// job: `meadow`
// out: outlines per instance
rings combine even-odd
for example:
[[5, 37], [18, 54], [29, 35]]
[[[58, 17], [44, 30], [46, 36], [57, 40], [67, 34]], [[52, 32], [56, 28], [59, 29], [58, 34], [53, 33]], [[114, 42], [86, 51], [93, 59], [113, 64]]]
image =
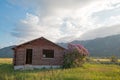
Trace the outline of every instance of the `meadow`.
[[22, 71], [21, 69], [21, 71], [19, 70], [15, 71], [13, 70], [12, 59], [8, 58], [1, 58], [0, 61], [0, 80], [120, 80], [120, 65], [112, 64], [108, 64], [92, 63], [85, 63], [83, 66], [83, 67], [67, 69], [46, 69], [36, 70], [38, 69], [34, 70], [26, 70]]

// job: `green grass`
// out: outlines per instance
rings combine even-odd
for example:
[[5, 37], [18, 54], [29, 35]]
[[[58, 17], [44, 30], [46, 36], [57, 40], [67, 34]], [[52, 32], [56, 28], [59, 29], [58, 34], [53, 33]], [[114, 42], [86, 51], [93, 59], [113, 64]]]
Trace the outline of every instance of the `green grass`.
[[57, 69], [51, 70], [53, 69], [45, 70], [46, 69], [39, 70], [23, 71], [14, 71], [13, 69], [12, 60], [10, 59], [0, 59], [0, 80], [120, 80], [120, 66], [118, 65], [111, 64], [107, 65], [103, 64], [92, 64], [88, 63], [84, 64], [84, 66], [79, 68], [65, 69]]

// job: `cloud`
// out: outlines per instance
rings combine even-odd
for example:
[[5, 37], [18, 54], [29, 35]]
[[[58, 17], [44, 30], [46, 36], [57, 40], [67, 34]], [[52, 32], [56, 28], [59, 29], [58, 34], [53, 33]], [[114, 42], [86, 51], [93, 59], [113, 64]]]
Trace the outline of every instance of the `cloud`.
[[[104, 27], [107, 28], [106, 25], [109, 26], [113, 25], [118, 24], [118, 21], [120, 18], [118, 13], [120, 8], [119, 7], [119, 1], [117, 0], [111, 0], [107, 1], [101, 0], [48, 0], [20, 0], [22, 1], [14, 0], [10, 0], [8, 1], [14, 5], [17, 5], [22, 6], [27, 9], [33, 9], [34, 12], [32, 13], [27, 12], [26, 14], [26, 18], [20, 20], [11, 34], [16, 37], [17, 37], [22, 40], [27, 40], [25, 41], [43, 36], [53, 41], [62, 42], [66, 42], [81, 38], [82, 38], [81, 35], [85, 35], [89, 31], [97, 29], [100, 29]], [[107, 33], [102, 36], [107, 35], [112, 35], [111, 33]], [[98, 37], [93, 35], [95, 34], [91, 34], [91, 36]], [[114, 20], [114, 23], [112, 23], [112, 20]], [[84, 36], [83, 38], [85, 39]], [[108, 15], [109, 13], [109, 17]], [[114, 12], [111, 12], [112, 11]]]
[[48, 23], [49, 25], [48, 27], [47, 24], [41, 23], [39, 17], [28, 13], [25, 15], [27, 15], [26, 19], [21, 20], [19, 24], [17, 24], [17, 26], [11, 34], [16, 37], [23, 39], [25, 41], [29, 40], [43, 36], [47, 37], [51, 39], [52, 39], [56, 38], [53, 36], [59, 36], [60, 31], [59, 33], [59, 27], [53, 26]]
[[91, 16], [96, 17], [97, 17], [97, 21], [101, 23], [103, 23], [108, 20], [112, 17], [117, 16], [119, 16], [120, 12], [120, 6], [116, 5], [115, 7], [114, 5], [114, 8], [109, 9], [96, 12]]
[[92, 30], [89, 31], [85, 33], [81, 36], [81, 39], [84, 40], [95, 39], [96, 38], [109, 36], [114, 35], [120, 34], [120, 23], [119, 25], [105, 26], [104, 27]]

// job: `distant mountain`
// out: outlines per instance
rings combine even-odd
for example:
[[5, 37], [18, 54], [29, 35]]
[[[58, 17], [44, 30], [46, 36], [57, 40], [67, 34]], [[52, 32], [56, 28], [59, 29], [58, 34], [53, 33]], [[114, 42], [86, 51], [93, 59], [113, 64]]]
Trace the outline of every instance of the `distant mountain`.
[[15, 46], [8, 46], [10, 47], [1, 48], [0, 51], [0, 57], [5, 58], [9, 58], [13, 57], [13, 50], [11, 49]]
[[[108, 57], [114, 55], [118, 57], [120, 57], [120, 35], [112, 35], [114, 36], [110, 36], [103, 38], [98, 38], [93, 40], [79, 41], [75, 41], [77, 40], [70, 42], [76, 44], [81, 44], [85, 46], [85, 48], [87, 48], [90, 53], [90, 56], [97, 57]], [[13, 50], [11, 48], [15, 47], [14, 46], [10, 46], [8, 47], [7, 47], [0, 49], [0, 57], [13, 57]], [[67, 44], [69, 43], [57, 43], [61, 46], [67, 48]]]
[[[120, 35], [112, 35], [114, 36], [110, 36], [102, 38], [98, 38], [93, 40], [79, 41], [72, 41], [71, 43], [77, 44], [81, 44], [85, 46], [88, 50], [90, 52], [90, 56], [99, 57], [108, 57], [114, 55], [118, 57], [120, 57]], [[67, 47], [67, 43], [60, 43], [58, 44], [66, 48]]]

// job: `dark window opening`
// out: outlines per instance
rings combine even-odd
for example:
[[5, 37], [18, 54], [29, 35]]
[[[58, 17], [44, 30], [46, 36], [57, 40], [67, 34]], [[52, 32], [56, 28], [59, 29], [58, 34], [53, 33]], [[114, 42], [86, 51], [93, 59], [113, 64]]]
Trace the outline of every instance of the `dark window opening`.
[[54, 50], [43, 49], [43, 57], [46, 58], [54, 58]]

